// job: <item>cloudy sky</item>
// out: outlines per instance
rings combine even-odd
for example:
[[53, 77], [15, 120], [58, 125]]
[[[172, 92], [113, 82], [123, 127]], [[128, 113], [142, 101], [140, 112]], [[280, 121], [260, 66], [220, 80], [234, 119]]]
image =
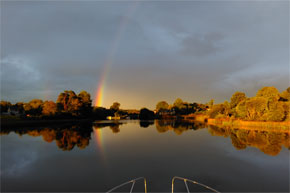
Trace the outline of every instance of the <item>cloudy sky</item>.
[[103, 106], [109, 107], [114, 101], [120, 102], [122, 108], [138, 108], [145, 107], [154, 108], [156, 103], [161, 100], [165, 100], [171, 103], [178, 97], [189, 102], [206, 102], [213, 98], [218, 102], [229, 100], [232, 94], [237, 90], [245, 92], [249, 96], [253, 96], [260, 87], [267, 86], [276, 86], [281, 92], [289, 86], [289, 1], [257, 1], [253, 2], [245, 1], [148, 1], [108, 1], [1, 1], [1, 99], [13, 102], [20, 101], [28, 101], [34, 98], [39, 98], [45, 100], [56, 100], [58, 94], [64, 90], [73, 90], [77, 92], [85, 89], [95, 98], [98, 84], [105, 70], [104, 101]]

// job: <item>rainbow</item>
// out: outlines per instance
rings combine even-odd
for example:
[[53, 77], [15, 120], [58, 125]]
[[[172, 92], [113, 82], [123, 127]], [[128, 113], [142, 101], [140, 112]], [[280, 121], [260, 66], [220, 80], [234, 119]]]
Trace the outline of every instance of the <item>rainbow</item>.
[[103, 71], [99, 80], [98, 86], [97, 86], [94, 99], [94, 106], [102, 107], [104, 100], [104, 93], [105, 83], [109, 73], [110, 68], [114, 61], [114, 57], [119, 45], [122, 35], [124, 32], [128, 23], [130, 18], [135, 11], [139, 2], [140, 1], [134, 1], [129, 7], [126, 15], [122, 17], [121, 21], [118, 28], [116, 35], [112, 43], [111, 48], [105, 60], [104, 64]]
[[95, 143], [96, 141], [97, 148], [99, 151], [99, 155], [100, 153], [101, 160], [104, 166], [106, 167], [106, 157], [104, 151], [104, 139], [102, 131], [102, 129], [95, 126], [93, 126], [94, 131]]
[[97, 144], [100, 149], [103, 149], [103, 138], [102, 129], [94, 127], [95, 132], [95, 136]]

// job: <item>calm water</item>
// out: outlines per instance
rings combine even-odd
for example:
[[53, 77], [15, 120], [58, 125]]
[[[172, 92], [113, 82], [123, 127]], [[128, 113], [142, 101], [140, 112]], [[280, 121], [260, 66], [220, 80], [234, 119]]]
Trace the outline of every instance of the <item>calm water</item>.
[[[237, 129], [226, 129], [195, 124], [167, 122], [157, 122], [153, 123], [134, 121], [128, 121], [121, 124], [112, 124], [104, 122], [93, 125], [67, 125], [45, 128], [18, 128], [8, 129], [2, 128], [1, 133], [1, 191], [28, 192], [36, 191], [43, 192], [79, 192], [104, 192], [117, 185], [134, 178], [142, 176], [146, 177], [148, 182], [148, 191], [165, 192], [171, 191], [171, 177], [180, 176], [201, 182], [223, 192], [289, 192], [289, 134], [276, 132], [262, 132]], [[180, 184], [177, 190], [182, 191], [186, 189]], [[137, 191], [139, 186], [136, 183]]]

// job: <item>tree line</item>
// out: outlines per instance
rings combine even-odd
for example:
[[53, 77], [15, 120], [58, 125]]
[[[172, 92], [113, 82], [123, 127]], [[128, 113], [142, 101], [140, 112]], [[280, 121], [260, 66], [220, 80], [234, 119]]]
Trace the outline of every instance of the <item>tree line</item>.
[[178, 97], [172, 105], [164, 101], [157, 102], [155, 111], [152, 111], [146, 108], [142, 108], [141, 110], [124, 110], [120, 109], [120, 103], [114, 102], [110, 108], [98, 107], [93, 107], [91, 97], [89, 93], [85, 91], [82, 91], [78, 94], [71, 90], [60, 93], [56, 101], [45, 101], [38, 99], [34, 99], [26, 103], [22, 102], [18, 102], [15, 104], [5, 101], [1, 101], [1, 114], [5, 114], [10, 110], [11, 114], [17, 113], [27, 118], [45, 118], [49, 119], [56, 118], [69, 118], [73, 117], [98, 119], [100, 120], [105, 119], [109, 116], [122, 119], [125, 118], [146, 120], [157, 119], [163, 119], [175, 117], [180, 117], [192, 114], [204, 114], [212, 118], [231, 118], [244, 120], [267, 121], [290, 121], [290, 87], [281, 93], [274, 87], [264, 87], [257, 92], [256, 96], [252, 97], [247, 97], [245, 93], [241, 92], [237, 92], [233, 94], [229, 102], [228, 101], [218, 104], [214, 104], [214, 99], [205, 104], [195, 103], [188, 103], [179, 98]]
[[71, 117], [84, 117], [90, 115], [92, 110], [91, 103], [92, 105], [92, 101], [88, 92], [82, 91], [78, 94], [71, 90], [69, 91], [65, 91], [59, 94], [56, 102], [52, 101], [44, 101], [40, 99], [34, 99], [26, 103], [24, 102], [17, 102], [16, 104], [12, 104], [6, 101], [1, 101], [1, 114], [10, 111], [10, 114], [16, 114], [21, 115], [27, 117], [36, 118]]
[[254, 97], [247, 97], [245, 93], [241, 92], [237, 92], [232, 95], [230, 102], [226, 101], [220, 104], [212, 104], [210, 105], [207, 113], [210, 118], [234, 118], [243, 120], [260, 121], [290, 121], [290, 87], [280, 93], [277, 88], [273, 87], [264, 87], [259, 90]]
[[92, 102], [90, 94], [86, 91], [82, 91], [78, 94], [71, 90], [66, 90], [58, 95], [56, 102], [52, 101], [44, 101], [40, 99], [34, 99], [28, 102], [18, 102], [14, 104], [7, 101], [1, 101], [1, 115], [16, 115], [19, 117], [27, 119], [53, 119], [76, 118], [84, 118], [102, 120], [106, 119], [108, 117], [116, 117], [120, 118], [141, 119], [147, 120], [148, 119], [155, 119], [155, 115], [154, 112], [146, 108], [142, 108], [141, 110], [126, 110], [120, 109], [121, 103], [115, 102], [108, 108], [92, 106]]

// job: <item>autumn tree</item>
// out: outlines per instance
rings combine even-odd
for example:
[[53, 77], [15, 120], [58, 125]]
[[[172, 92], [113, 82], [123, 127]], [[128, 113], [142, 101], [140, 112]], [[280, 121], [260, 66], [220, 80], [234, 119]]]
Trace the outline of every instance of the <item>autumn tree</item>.
[[65, 113], [69, 113], [73, 115], [78, 115], [78, 111], [81, 105], [81, 101], [80, 101], [75, 93], [76, 92], [69, 90], [71, 91], [65, 91], [58, 96], [57, 103], [57, 107], [58, 111]]
[[289, 86], [286, 90], [281, 93], [281, 101], [290, 101], [290, 88]]
[[161, 101], [157, 103], [156, 108], [157, 111], [163, 110], [167, 110], [169, 108], [169, 104], [165, 101]]
[[80, 110], [82, 115], [87, 116], [91, 114], [92, 110], [92, 102], [91, 97], [89, 93], [85, 91], [82, 91], [78, 94], [78, 98], [82, 104]]
[[26, 114], [30, 114], [35, 116], [37, 115], [41, 115], [42, 111], [42, 109], [43, 101], [39, 99], [35, 99], [31, 100], [29, 103], [25, 103], [23, 107]]
[[57, 111], [57, 107], [56, 103], [55, 103], [52, 101], [45, 101], [43, 104], [42, 110], [42, 114], [46, 116], [51, 116], [55, 115]]
[[263, 97], [253, 97], [246, 101], [247, 116], [248, 119], [251, 120], [265, 120], [265, 117], [263, 117], [264, 113], [266, 113], [267, 107], [267, 100]]
[[256, 97], [263, 97], [265, 98], [274, 97], [278, 99], [279, 99], [279, 94], [280, 96], [279, 90], [278, 92], [277, 88], [273, 87], [264, 87], [258, 91], [256, 95]]
[[235, 115], [238, 119], [239, 118], [243, 119], [247, 117], [246, 101], [245, 99], [244, 101], [242, 101], [239, 103], [238, 104], [235, 109]]
[[212, 105], [214, 106], [210, 109], [209, 114], [210, 118], [216, 118], [220, 117], [219, 118], [223, 117], [228, 116], [229, 110], [229, 104], [225, 103], [227, 104], [220, 104]]
[[283, 106], [283, 103], [277, 101], [277, 102], [271, 105], [267, 112], [266, 116], [268, 121], [283, 121], [285, 117], [285, 110]]
[[186, 107], [185, 104], [182, 99], [178, 98], [177, 98], [174, 103], [173, 106], [174, 107], [179, 108], [177, 109], [182, 109]]
[[212, 99], [208, 102], [209, 108], [212, 108], [214, 104], [214, 99]]
[[241, 101], [246, 100], [246, 96], [245, 93], [241, 92], [237, 92], [232, 95], [230, 104], [231, 108], [235, 108]]

